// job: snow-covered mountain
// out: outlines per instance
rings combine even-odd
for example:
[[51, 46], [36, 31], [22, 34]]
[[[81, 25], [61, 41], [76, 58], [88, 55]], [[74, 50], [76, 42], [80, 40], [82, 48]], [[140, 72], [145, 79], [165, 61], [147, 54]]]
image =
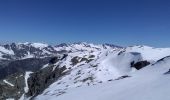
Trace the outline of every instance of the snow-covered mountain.
[[10, 60], [23, 59], [36, 57], [38, 58], [52, 55], [53, 53], [57, 53], [56, 52], [52, 46], [46, 44], [40, 43], [10, 43], [12, 44], [8, 44], [0, 45], [0, 59], [6, 60]]
[[[14, 98], [17, 100], [27, 100], [31, 99], [36, 100], [94, 100], [112, 100], [110, 99], [119, 100], [169, 100], [170, 98], [168, 94], [170, 91], [170, 85], [168, 84], [170, 77], [169, 78], [170, 60], [170, 48], [155, 48], [147, 46], [139, 46], [121, 47], [109, 44], [98, 45], [85, 43], [62, 44], [55, 46], [50, 46], [50, 51], [48, 45], [41, 44], [27, 43], [26, 46], [37, 48], [44, 52], [48, 52], [49, 55], [43, 55], [52, 57], [47, 64], [43, 65], [40, 69], [34, 72], [27, 72], [31, 70], [29, 70], [24, 73], [17, 73], [14, 75], [10, 75], [4, 79], [0, 83], [0, 87], [3, 87], [1, 91], [14, 91], [13, 93], [9, 92], [1, 92], [0, 98], [5, 99], [10, 98]], [[21, 88], [17, 90], [16, 86]], [[19, 83], [14, 82], [15, 79]], [[14, 49], [7, 49], [12, 51]], [[22, 59], [26, 57], [20, 58]]]
[[[133, 100], [133, 98], [140, 100], [147, 100], [145, 95], [144, 98], [139, 99], [141, 93], [137, 93], [138, 96], [131, 97], [136, 94], [127, 95], [124, 97], [122, 97], [122, 94], [128, 92], [128, 89], [134, 89], [132, 93], [138, 90], [138, 92], [140, 88], [142, 93], [142, 88], [139, 86], [147, 84], [152, 86], [152, 83], [148, 84], [147, 82], [153, 81], [152, 77], [164, 77], [164, 73], [168, 71], [170, 67], [167, 67], [167, 63], [160, 63], [163, 65], [158, 65], [159, 69], [153, 68], [159, 63], [159, 59], [163, 58], [170, 55], [170, 48], [154, 48], [146, 46], [132, 46], [134, 47], [129, 47], [121, 49], [108, 49], [92, 53], [87, 52], [82, 54], [81, 52], [77, 53], [71, 53], [64, 61], [58, 62], [54, 65], [59, 66], [67, 66], [66, 72], [68, 68], [71, 72], [67, 75], [66, 75], [59, 80], [55, 82], [46, 89], [44, 90], [42, 94], [38, 95], [35, 100], [49, 99], [50, 100], [66, 100], [70, 98], [74, 100], [109, 100], [115, 97], [115, 100], [124, 100], [124, 99]], [[75, 55], [80, 55], [76, 57], [79, 63], [78, 63], [69, 69], [70, 65], [72, 64], [71, 57], [75, 57]], [[95, 55], [92, 61], [87, 64], [87, 61], [81, 62], [84, 57], [88, 59], [91, 55]], [[161, 100], [156, 98], [151, 95], [147, 98], [155, 98], [152, 100]], [[155, 76], [154, 71], [158, 71], [157, 72], [160, 76]], [[147, 67], [144, 70], [148, 72], [143, 71], [144, 69], [138, 70], [143, 67]], [[136, 84], [139, 87], [135, 90]], [[152, 88], [148, 88], [151, 90], [148, 92], [152, 92]], [[118, 80], [124, 80], [124, 78], [128, 78], [123, 81]], [[162, 66], [166, 68], [161, 69]], [[163, 70], [160, 73], [159, 70]], [[83, 96], [85, 98], [79, 98]], [[167, 98], [165, 96], [164, 100]], [[133, 88], [134, 83], [135, 86]], [[155, 90], [157, 89], [153, 89], [153, 91]], [[149, 65], [148, 67], [145, 66]], [[119, 86], [118, 81], [120, 84]], [[109, 87], [106, 86], [109, 85]], [[112, 90], [109, 89], [112, 88]], [[157, 87], [160, 88], [162, 87]], [[129, 99], [128, 98], [129, 95]]]
[[129, 77], [122, 79], [124, 78], [119, 78], [119, 79], [108, 82], [106, 82], [102, 84], [87, 86], [89, 85], [85, 85], [78, 88], [73, 88], [71, 87], [67, 89], [63, 92], [59, 92], [63, 95], [58, 95], [56, 92], [58, 85], [56, 84], [52, 84], [49, 88], [45, 90], [46, 94], [45, 93], [38, 96], [35, 100], [70, 100], [119, 100], [169, 100], [170, 98], [169, 94], [170, 88], [169, 81], [170, 83], [170, 72], [169, 70], [170, 58], [168, 57], [162, 61], [156, 63], [152, 65], [150, 65], [138, 71], [132, 73], [128, 73]]
[[97, 51], [100, 49], [113, 48], [118, 47], [116, 48], [120, 48], [120, 47], [112, 45], [107, 44], [99, 45], [90, 44], [82, 42], [83, 43], [64, 44], [66, 45], [61, 44], [54, 46], [42, 43], [31, 43], [25, 42], [27, 43], [15, 43], [0, 45], [0, 80], [8, 75], [18, 72], [25, 72], [26, 70], [33, 71], [39, 70], [42, 65], [48, 63], [49, 59], [52, 57], [54, 57], [60, 54], [66, 54], [70, 52], [73, 52], [94, 51], [92, 52]]
[[38, 58], [45, 57], [54, 56], [59, 53], [73, 52], [78, 51], [91, 51], [100, 49], [113, 48], [115, 47], [120, 48], [120, 47], [113, 45], [108, 44], [98, 45], [90, 44], [83, 42], [76, 43], [70, 44], [66, 44], [64, 43], [54, 46], [42, 43], [31, 43], [28, 42], [24, 43], [13, 43], [0, 45], [0, 59], [3, 60], [12, 60], [21, 59], [34, 58]]

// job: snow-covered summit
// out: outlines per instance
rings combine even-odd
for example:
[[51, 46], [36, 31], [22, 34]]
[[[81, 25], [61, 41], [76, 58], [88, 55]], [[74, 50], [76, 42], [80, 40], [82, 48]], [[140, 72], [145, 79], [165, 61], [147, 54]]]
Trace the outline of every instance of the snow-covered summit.
[[75, 52], [76, 51], [97, 51], [107, 49], [118, 49], [122, 48], [122, 47], [110, 44], [97, 44], [82, 42], [78, 42], [76, 43], [68, 44], [64, 43], [54, 46], [56, 47], [55, 50], [59, 51], [63, 50]]

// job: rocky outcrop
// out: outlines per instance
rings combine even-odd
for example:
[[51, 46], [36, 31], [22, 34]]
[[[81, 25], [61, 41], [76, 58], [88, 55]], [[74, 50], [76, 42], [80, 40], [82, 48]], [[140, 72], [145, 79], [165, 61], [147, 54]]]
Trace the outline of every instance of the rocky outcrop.
[[87, 63], [92, 62], [90, 61], [95, 60], [92, 58], [96, 57], [94, 55], [90, 55], [89, 58], [82, 57], [78, 57], [78, 56], [72, 58], [71, 61], [73, 66], [74, 66], [79, 63], [85, 61]]
[[66, 66], [58, 66], [60, 65], [56, 66], [55, 64], [56, 62], [61, 61], [67, 57], [66, 55], [63, 55], [63, 57], [54, 57], [49, 60], [49, 62], [48, 66], [34, 73], [30, 74], [30, 76], [27, 81], [29, 90], [27, 94], [27, 96], [33, 96], [33, 97], [41, 93], [50, 85], [54, 82], [58, 80], [60, 78], [66, 74], [67, 74], [68, 71], [65, 70], [67, 69]]
[[144, 67], [150, 64], [150, 62], [146, 61], [140, 61], [136, 63], [132, 62], [131, 65], [131, 67], [133, 67], [137, 69], [138, 70], [139, 70]]
[[50, 59], [49, 64], [54, 64], [59, 61], [59, 58], [58, 57], [54, 57]]
[[28, 82], [29, 92], [26, 94], [29, 96], [35, 96], [43, 92], [44, 88], [45, 89], [54, 82], [60, 78], [67, 73], [63, 71], [67, 70], [66, 69], [66, 67], [64, 66], [60, 68], [58, 67], [54, 69], [56, 70], [53, 70], [54, 65], [51, 65], [41, 70], [30, 75], [30, 79], [29, 77]]
[[[11, 67], [4, 67], [8, 69], [4, 71], [9, 71], [6, 73], [9, 74], [10, 72], [10, 75], [8, 75], [1, 80], [0, 81], [0, 100], [5, 100], [8, 98], [13, 98], [16, 100], [18, 100], [24, 93], [25, 95], [24, 87], [26, 86], [25, 81], [25, 73], [23, 72], [30, 70], [35, 71], [34, 73], [30, 74], [30, 76], [27, 81], [28, 86], [29, 90], [27, 94], [29, 96], [35, 96], [43, 92], [47, 87], [67, 73], [66, 68], [66, 66], [58, 67], [60, 66], [55, 66], [54, 64], [60, 60], [68, 56], [63, 56], [62, 58], [58, 57], [49, 58], [44, 61], [44, 60], [39, 62], [39, 60], [35, 58], [28, 59], [11, 62]], [[41, 66], [48, 62], [48, 66], [42, 69], [41, 68], [43, 67]], [[1, 70], [0, 69], [1, 75], [3, 71]], [[13, 68], [12, 66], [13, 64]]]
[[9, 76], [2, 80], [0, 80], [0, 100], [5, 100], [9, 98], [15, 98], [13, 99], [18, 100], [24, 92], [25, 83], [24, 74], [22, 73], [16, 73], [14, 74]]
[[26, 71], [31, 71], [33, 72], [38, 70], [44, 65], [48, 63], [51, 58], [52, 57], [47, 57], [45, 58], [30, 58], [21, 60], [9, 61], [7, 62], [6, 60], [6, 64], [4, 61], [4, 65], [2, 62], [0, 65], [2, 65], [2, 67], [0, 69], [0, 79], [2, 79], [9, 75], [16, 73], [21, 73], [19, 72], [24, 73]]

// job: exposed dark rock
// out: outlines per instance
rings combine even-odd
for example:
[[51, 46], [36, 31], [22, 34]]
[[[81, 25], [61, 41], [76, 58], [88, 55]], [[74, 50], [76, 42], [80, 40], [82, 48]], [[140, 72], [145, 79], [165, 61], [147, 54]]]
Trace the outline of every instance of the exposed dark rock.
[[49, 64], [54, 64], [59, 61], [59, 58], [58, 57], [54, 57], [50, 59], [52, 60], [49, 61]]
[[165, 74], [164, 72], [165, 76], [166, 74], [170, 74], [170, 70], [169, 68], [169, 72], [168, 70]]
[[139, 70], [144, 67], [150, 64], [150, 62], [146, 61], [140, 61], [136, 63], [133, 62], [135, 61], [131, 62], [131, 67], [133, 67], [137, 69], [138, 70]]
[[86, 58], [82, 58], [80, 62], [86, 61], [87, 63], [88, 59]]
[[93, 67], [97, 67], [99, 65], [90, 65]]
[[0, 79], [2, 79], [9, 75], [16, 73], [22, 72], [22, 73], [26, 71], [33, 71], [33, 72], [38, 70], [44, 65], [48, 63], [50, 62], [48, 61], [52, 58], [51, 57], [48, 57], [44, 58], [30, 58], [21, 60], [9, 61], [5, 61], [5, 62], [0, 64], [0, 66], [2, 66], [0, 69]]
[[9, 60], [0, 60], [0, 69], [4, 68], [4, 67], [8, 66], [9, 63], [13, 61]]
[[67, 51], [56, 51], [53, 46], [50, 46], [50, 45], [46, 47], [45, 46], [42, 50], [42, 48], [35, 47], [31, 44], [33, 43], [22, 44], [12, 43], [10, 44], [0, 45], [1, 46], [5, 48], [6, 49], [13, 51], [14, 54], [6, 54], [2, 52], [1, 53], [3, 54], [2, 57], [9, 60], [17, 60], [21, 59], [25, 57], [27, 57], [27, 55], [32, 55], [34, 59], [35, 58], [46, 57], [53, 56], [55, 54], [65, 52]]
[[87, 63], [88, 63], [94, 60], [95, 59], [88, 59]]
[[106, 43], [102, 45], [104, 46], [108, 46], [114, 48], [123, 48], [120, 46], [114, 45], [112, 44]]
[[6, 81], [13, 85], [13, 86], [10, 85], [4, 82], [4, 80], [0, 80], [0, 100], [6, 100], [8, 98], [15, 98], [15, 100], [18, 100], [24, 92], [25, 82], [24, 74], [20, 73], [16, 73], [16, 74], [11, 75], [5, 78]]
[[94, 58], [96, 56], [94, 55], [90, 55], [89, 58]]
[[131, 76], [125, 75], [123, 76], [122, 76], [114, 80], [119, 80], [130, 77]]
[[61, 60], [65, 59], [68, 55], [69, 54], [63, 54], [63, 58], [62, 56]]
[[89, 81], [87, 80], [93, 81], [94, 78], [93, 77], [89, 77], [82, 80], [82, 82], [84, 82]]
[[121, 51], [117, 54], [120, 55], [126, 51]]
[[107, 80], [109, 81], [113, 81], [113, 79], [109, 79], [111, 80]]
[[91, 61], [95, 59], [83, 58], [79, 61], [81, 62], [85, 61], [87, 63], [91, 62]]
[[163, 58], [158, 60], [156, 63], [152, 64], [153, 65], [154, 65], [165, 60], [165, 59], [170, 58], [170, 56], [167, 56]]
[[73, 66], [77, 64], [78, 62], [79, 64], [79, 57], [75, 56], [77, 57], [72, 58], [71, 61]]
[[29, 91], [27, 95], [30, 96], [35, 96], [41, 93], [50, 85], [54, 82], [56, 81], [64, 75], [67, 73], [63, 71], [67, 70], [66, 69], [66, 67], [64, 66], [60, 68], [58, 67], [54, 69], [56, 70], [53, 70], [53, 67], [55, 66], [51, 65], [43, 69], [41, 69], [41, 70], [30, 75], [30, 79], [29, 77], [28, 82]]
[[[61, 77], [66, 74], [66, 72], [62, 72], [66, 69], [66, 66], [60, 67], [62, 68], [57, 67], [53, 70], [54, 65], [52, 64], [57, 63], [55, 62], [59, 60], [57, 57], [51, 58], [52, 57], [40, 59], [36, 58], [32, 58], [21, 60], [13, 61], [7, 64], [6, 63], [3, 65], [9, 65], [5, 67], [0, 69], [0, 73], [1, 75], [4, 74], [4, 75], [0, 81], [0, 100], [5, 100], [8, 98], [14, 98], [17, 100], [19, 99], [24, 92], [25, 83], [25, 79], [24, 76], [25, 76], [24, 72], [27, 71], [38, 71], [36, 72], [31, 74], [29, 79], [28, 80], [28, 85], [30, 89], [28, 93], [28, 96], [34, 96], [39, 94], [46, 88], [54, 82]], [[41, 66], [48, 63], [51, 62], [47, 68], [41, 69], [43, 67]], [[11, 86], [2, 81], [5, 80], [6, 80], [14, 85], [15, 86]], [[42, 70], [39, 70], [40, 69]]]
[[57, 47], [68, 47], [69, 45], [65, 43], [61, 43], [61, 44], [54, 46]]

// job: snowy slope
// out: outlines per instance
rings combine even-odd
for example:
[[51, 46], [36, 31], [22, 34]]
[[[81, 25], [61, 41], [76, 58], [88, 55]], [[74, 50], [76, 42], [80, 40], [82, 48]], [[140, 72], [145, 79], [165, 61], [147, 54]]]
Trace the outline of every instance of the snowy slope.
[[169, 91], [170, 93], [170, 84], [168, 84], [170, 81], [170, 74], [164, 74], [169, 71], [170, 67], [170, 57], [168, 57], [164, 59], [146, 67], [138, 71], [131, 73], [129, 73], [130, 77], [123, 79], [118, 80], [114, 80], [110, 82], [106, 82], [102, 84], [78, 87], [76, 88], [69, 88], [65, 89], [65, 92], [61, 91], [60, 90], [61, 95], [59, 95], [55, 92], [58, 84], [53, 83], [55, 84], [51, 85], [47, 90], [50, 91], [44, 95], [40, 95], [35, 99], [38, 100], [69, 100], [67, 99], [74, 100], [113, 100], [111, 99], [118, 100], [170, 100]]
[[[47, 88], [45, 88], [41, 94], [35, 94], [34, 100], [114, 100], [170, 100], [170, 96], [167, 95], [170, 91], [169, 79], [169, 74], [165, 74], [170, 68], [170, 48], [155, 48], [147, 46], [132, 46], [124, 48], [118, 46], [107, 44], [100, 45], [84, 43], [82, 43], [62, 44], [55, 46], [50, 46], [46, 44], [36, 43], [23, 43], [17, 44], [17, 47], [21, 49], [26, 46], [30, 48], [34, 47], [35, 53], [28, 50], [26, 55], [20, 58], [24, 59], [37, 56], [37, 54], [42, 54], [42, 55], [37, 57], [52, 56], [59, 56], [60, 60], [53, 64], [45, 64], [39, 72], [49, 72], [47, 71], [40, 71], [52, 67], [52, 74], [57, 68], [61, 68], [65, 67], [67, 74], [61, 75], [58, 79], [54, 80], [52, 84], [50, 83]], [[20, 100], [27, 100], [26, 96], [30, 89], [29, 88], [27, 81], [32, 75], [27, 73], [25, 79], [26, 84], [25, 89], [26, 89], [25, 93]], [[15, 51], [6, 51], [2, 49], [2, 51], [11, 55], [14, 54], [15, 56]], [[49, 78], [51, 78], [50, 74], [43, 73], [42, 75], [49, 75]], [[141, 68], [139, 69], [134, 67], [135, 64]], [[35, 76], [39, 77], [38, 72]], [[63, 55], [68, 55], [66, 56], [63, 59]], [[8, 48], [8, 50], [13, 50], [11, 49]], [[39, 78], [41, 79], [41, 74]], [[38, 77], [34, 79], [39, 79]]]
[[40, 97], [41, 100], [47, 100], [48, 97], [48, 100], [69, 100], [67, 99], [74, 100], [115, 100], [169, 100], [170, 98], [169, 93], [170, 89], [170, 85], [168, 84], [170, 79], [169, 75], [167, 76], [165, 76], [161, 75], [163, 76], [151, 77], [148, 79], [138, 79], [142, 77], [134, 78], [130, 78], [118, 81], [111, 82], [98, 85], [94, 86], [86, 86], [78, 88], [73, 88], [67, 91], [68, 92], [58, 97], [54, 96], [50, 96]]
[[152, 61], [156, 61], [162, 58], [170, 55], [170, 48], [156, 48], [148, 46], [133, 46], [131, 47], [127, 47], [125, 50], [125, 52], [138, 52], [142, 54], [142, 58], [146, 60]]
[[[161, 64], [167, 68], [164, 69], [159, 66], [160, 70], [153, 67], [157, 65], [151, 66], [151, 65], [155, 63], [158, 60], [164, 57], [169, 56], [170, 52], [169, 53], [170, 49], [168, 48], [162, 49], [164, 48], [154, 48], [146, 46], [132, 46], [134, 47], [130, 47], [119, 49], [121, 48], [109, 49], [111, 48], [104, 49], [100, 49], [94, 52], [85, 51], [81, 52], [77, 52], [69, 53], [69, 56], [63, 61], [56, 63], [56, 66], [65, 66], [69, 69], [71, 67], [71, 72], [58, 81], [57, 81], [51, 85], [40, 95], [36, 98], [36, 100], [40, 100], [44, 99], [45, 100], [51, 98], [51, 100], [56, 97], [59, 98], [56, 100], [66, 100], [66, 98], [72, 98], [76, 100], [77, 96], [78, 93], [82, 91], [86, 92], [89, 91], [94, 91], [91, 93], [92, 92], [87, 93], [83, 96], [84, 92], [81, 96], [86, 97], [86, 98], [82, 98], [82, 100], [88, 99], [89, 100], [104, 100], [108, 99], [105, 96], [110, 94], [111, 98], [112, 97], [110, 93], [110, 92], [114, 95], [118, 95], [116, 92], [120, 93], [120, 91], [118, 90], [122, 90], [122, 94], [124, 94], [122, 88], [126, 83], [126, 85], [128, 89], [132, 88], [133, 89], [135, 87], [130, 87], [128, 86], [132, 84], [131, 81], [133, 82], [140, 87], [141, 84], [141, 87], [146, 84], [151, 86], [153, 79], [160, 77], [163, 73], [163, 72], [168, 71], [169, 67], [165, 66], [166, 63]], [[71, 66], [71, 57], [72, 58], [78, 55], [80, 62], [83, 57], [87, 57], [87, 58], [91, 55], [95, 55], [95, 56], [92, 61], [88, 63], [82, 62], [78, 63], [77, 65]], [[151, 62], [150, 66], [147, 67], [139, 71], [138, 71], [134, 68], [131, 67], [131, 63], [134, 62], [144, 61], [145, 60], [149, 61]], [[122, 82], [118, 84], [119, 83], [114, 80], [121, 79], [121, 76], [129, 76], [131, 77], [124, 80], [128, 80], [127, 82], [122, 80]], [[106, 87], [106, 91], [107, 90], [104, 96], [105, 97], [101, 97], [97, 95], [102, 95], [103, 91]], [[161, 72], [156, 73], [161, 75], [160, 76], [154, 75], [155, 71], [159, 71], [162, 70], [162, 72]], [[111, 90], [107, 86], [113, 87], [114, 91], [109, 91]], [[122, 98], [119, 99], [119, 95], [115, 100], [125, 100]], [[100, 94], [96, 94], [95, 91], [99, 89]], [[93, 96], [94, 98], [95, 99], [91, 99], [92, 94], [97, 96]], [[118, 85], [120, 89], [119, 89], [117, 90]], [[149, 74], [149, 76], [145, 75]], [[90, 89], [90, 90], [86, 90], [86, 89]], [[80, 98], [77, 100], [81, 100]], [[126, 95], [129, 96], [130, 94]], [[103, 85], [100, 84], [103, 83]], [[96, 85], [98, 86], [93, 86]], [[86, 87], [89, 86], [91, 87]], [[100, 87], [102, 86], [103, 88]], [[145, 99], [140, 99], [143, 100]]]

